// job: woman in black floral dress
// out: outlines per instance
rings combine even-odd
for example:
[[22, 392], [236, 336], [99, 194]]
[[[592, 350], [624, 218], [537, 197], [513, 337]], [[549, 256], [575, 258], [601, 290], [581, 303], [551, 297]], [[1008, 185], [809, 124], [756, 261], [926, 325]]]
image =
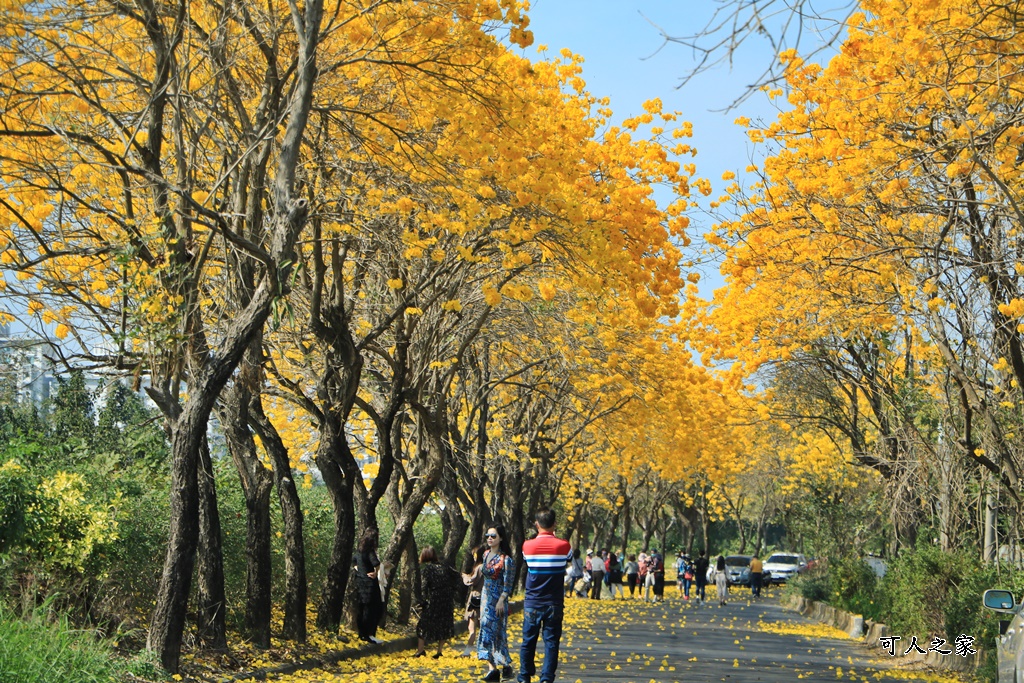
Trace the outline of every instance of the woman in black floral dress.
[[445, 643], [454, 636], [454, 605], [456, 572], [449, 567], [439, 564], [436, 552], [431, 546], [425, 546], [420, 556], [420, 573], [423, 600], [420, 619], [417, 625], [418, 650], [415, 656], [424, 656], [427, 642], [437, 643], [437, 653], [433, 655], [435, 659], [440, 657]]

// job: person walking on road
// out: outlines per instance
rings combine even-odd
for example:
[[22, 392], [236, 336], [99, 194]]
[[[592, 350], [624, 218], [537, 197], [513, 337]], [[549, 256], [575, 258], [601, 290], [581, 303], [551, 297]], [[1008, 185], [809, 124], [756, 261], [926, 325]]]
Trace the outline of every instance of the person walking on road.
[[674, 563], [674, 567], [676, 575], [677, 594], [682, 595], [683, 593], [683, 575], [685, 571], [686, 565], [684, 558], [683, 551], [678, 551]]
[[[510, 678], [513, 672], [508, 646], [508, 600], [514, 588], [515, 564], [503, 525], [492, 525], [485, 534], [487, 549], [484, 555], [481, 571], [484, 577], [484, 584], [481, 594], [481, 608], [480, 631], [477, 646], [477, 658], [488, 662], [488, 670], [482, 681], [500, 681], [503, 672], [506, 678]], [[559, 580], [562, 574], [563, 566], [559, 572]]]
[[576, 551], [570, 550], [573, 555], [573, 559], [567, 566], [565, 570], [565, 593], [566, 597], [571, 597], [574, 595], [580, 595], [577, 591], [577, 584], [582, 580], [585, 575], [584, 565], [582, 559], [576, 556]]
[[554, 536], [556, 517], [554, 510], [542, 509], [535, 514], [535, 524], [539, 536], [524, 543], [523, 556], [527, 567], [522, 638], [518, 683], [530, 683], [536, 672], [535, 659], [537, 641], [542, 631], [545, 647], [545, 655], [539, 681], [543, 683], [554, 683], [557, 666], [562, 628], [564, 600], [562, 589], [562, 577], [566, 563], [572, 560], [572, 553], [568, 542]]
[[706, 599], [706, 593], [707, 575], [709, 567], [709, 561], [706, 555], [706, 551], [702, 549], [694, 563], [693, 570], [697, 593], [697, 598], [703, 603]]
[[611, 595], [613, 599], [617, 596], [624, 598], [624, 591], [622, 585], [623, 572], [622, 571], [622, 565], [617, 556], [614, 552], [609, 552], [608, 557], [605, 562], [606, 576], [610, 590]]
[[640, 597], [645, 600], [649, 599], [648, 592], [647, 579], [649, 568], [648, 556], [647, 553], [642, 551], [638, 557], [638, 563], [639, 567], [638, 574], [638, 589]]
[[716, 588], [720, 606], [726, 606], [727, 584], [726, 564], [723, 556], [719, 555], [716, 562], [715, 576]]
[[642, 565], [641, 573], [644, 578], [644, 582], [643, 597], [644, 601], [652, 601], [656, 600], [654, 592], [656, 578], [654, 569], [655, 567], [655, 554], [653, 552], [645, 555], [645, 560]]
[[601, 596], [605, 565], [600, 556], [595, 555], [592, 550], [587, 550], [587, 569], [590, 573], [591, 579], [591, 598], [600, 600]]
[[755, 597], [760, 597], [763, 573], [763, 564], [759, 557], [755, 556], [751, 559], [750, 568], [750, 581], [752, 596]]
[[653, 549], [649, 561], [651, 567], [649, 571], [653, 576], [653, 584], [652, 588], [653, 594], [653, 601], [657, 602], [664, 599], [665, 572], [665, 566], [663, 558], [657, 549]]
[[690, 557], [680, 552], [676, 561], [677, 579], [677, 586], [679, 591], [682, 592], [684, 600], [690, 600], [691, 587], [694, 577], [694, 571], [693, 564]]
[[635, 555], [629, 555], [624, 569], [628, 586], [630, 591], [630, 597], [634, 598], [639, 574], [639, 566]]

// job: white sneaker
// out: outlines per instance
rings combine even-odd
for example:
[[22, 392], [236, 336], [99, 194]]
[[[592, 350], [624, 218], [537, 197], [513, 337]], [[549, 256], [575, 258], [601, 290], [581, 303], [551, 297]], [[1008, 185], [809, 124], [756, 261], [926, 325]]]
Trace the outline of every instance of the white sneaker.
[[371, 636], [370, 641], [375, 644], [383, 644], [384, 642], [383, 640], [375, 637]]

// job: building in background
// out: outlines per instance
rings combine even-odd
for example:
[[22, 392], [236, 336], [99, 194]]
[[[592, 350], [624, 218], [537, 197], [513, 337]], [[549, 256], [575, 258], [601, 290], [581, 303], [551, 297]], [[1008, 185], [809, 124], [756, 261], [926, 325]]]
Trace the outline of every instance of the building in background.
[[12, 333], [10, 326], [6, 324], [0, 324], [0, 391], [19, 401], [30, 401], [36, 405], [41, 405], [50, 399], [56, 379], [51, 363], [45, 356], [46, 344], [29, 336]]

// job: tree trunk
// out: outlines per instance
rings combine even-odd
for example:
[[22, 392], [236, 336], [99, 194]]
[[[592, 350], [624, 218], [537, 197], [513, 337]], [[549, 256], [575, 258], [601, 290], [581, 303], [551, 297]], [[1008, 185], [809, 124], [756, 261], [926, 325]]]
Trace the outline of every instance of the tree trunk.
[[661, 530], [660, 534], [659, 549], [663, 556], [667, 557], [669, 553], [668, 544], [668, 536], [671, 528], [675, 523], [675, 519], [671, 517], [668, 521], [664, 521], [664, 517], [662, 517]]
[[[469, 533], [471, 549], [476, 547], [482, 543], [485, 529], [484, 525], [491, 521], [487, 519], [488, 511], [486, 497], [487, 477], [486, 472], [487, 452], [489, 441], [489, 435], [487, 429], [490, 418], [489, 395], [483, 388], [490, 379], [489, 347], [485, 347], [480, 357], [480, 382], [482, 395], [479, 400], [480, 410], [476, 427], [477, 431], [476, 446], [473, 462], [473, 486], [471, 491], [473, 503]], [[465, 565], [471, 570], [473, 562], [471, 551]]]
[[316, 457], [316, 462], [326, 485], [333, 507], [335, 531], [328, 565], [318, 608], [316, 626], [322, 630], [335, 633], [341, 624], [344, 608], [345, 593], [351, 570], [355, 537], [355, 512], [351, 479], [343, 475], [339, 466], [325, 452], [326, 445], [322, 441]]
[[219, 417], [227, 445], [240, 479], [246, 506], [246, 597], [244, 629], [256, 647], [266, 649], [271, 645], [271, 543], [270, 502], [274, 475], [260, 461], [253, 435], [249, 427], [249, 406], [255, 400], [250, 387], [259, 387], [259, 361], [262, 350], [261, 335], [257, 334], [246, 354], [235, 382], [225, 393]]
[[573, 547], [577, 550], [576, 554], [578, 558], [585, 549], [586, 542], [585, 535], [585, 525], [584, 516], [579, 509], [577, 510], [573, 519], [573, 526], [570, 535], [570, 539], [575, 539]]
[[758, 557], [761, 555], [764, 536], [764, 530], [765, 520], [763, 514], [759, 519], [756, 528], [756, 533], [753, 554]]
[[276, 429], [266, 416], [258, 399], [254, 399], [250, 412], [253, 425], [272, 460], [273, 470], [282, 516], [285, 547], [285, 584], [283, 638], [301, 643], [306, 642], [307, 590], [303, 528], [303, 516], [300, 500], [291, 470], [289, 454]]
[[[418, 453], [425, 456], [416, 472], [415, 482], [408, 496], [401, 502], [402, 508], [395, 520], [395, 528], [381, 559], [396, 566], [413, 530], [413, 525], [440, 481], [447, 460], [445, 444], [441, 427], [442, 422], [437, 415], [420, 406], [416, 409], [420, 416], [421, 428], [427, 442], [425, 451], [422, 446]], [[444, 410], [444, 401], [439, 401], [441, 407], [437, 410]]]
[[[181, 645], [198, 540], [199, 525], [197, 472], [200, 448], [215, 401], [239, 363], [246, 348], [265, 322], [275, 297], [286, 291], [295, 240], [305, 222], [308, 206], [304, 200], [279, 205], [290, 207], [283, 213], [282, 224], [274, 230], [272, 250], [276, 263], [286, 263], [276, 271], [265, 273], [250, 303], [234, 320], [216, 350], [195, 361], [199, 366], [188, 380], [186, 403], [177, 416], [167, 395], [155, 390], [149, 392], [173, 421], [171, 445], [172, 463], [169, 541], [147, 643], [147, 649], [158, 654], [167, 672], [176, 673], [179, 667]], [[320, 2], [316, 0], [306, 11], [314, 14]]]
[[402, 624], [407, 624], [411, 621], [412, 605], [419, 602], [419, 585], [417, 579], [418, 560], [416, 543], [414, 538], [410, 537], [407, 542], [404, 552], [404, 557], [401, 568], [402, 579], [399, 586], [399, 599], [397, 621]]
[[272, 580], [271, 571], [271, 530], [270, 497], [273, 489], [269, 480], [266, 485], [261, 487], [251, 495], [246, 495], [247, 519], [247, 537], [246, 560], [247, 561], [245, 626], [254, 644], [260, 648], [269, 648], [271, 644], [271, 610], [272, 606], [271, 593]]
[[707, 507], [707, 502], [706, 491], [701, 491], [700, 504], [698, 511], [700, 519], [703, 548], [707, 556], [711, 558], [711, 550], [709, 546], [709, 517]]
[[984, 555], [983, 560], [987, 565], [996, 562], [997, 552], [996, 525], [997, 519], [997, 503], [993, 490], [995, 483], [994, 478], [991, 473], [987, 473], [985, 479], [986, 488], [985, 499], [984, 540]]
[[413, 490], [403, 506], [401, 513], [395, 521], [395, 527], [382, 559], [396, 566], [408, 540], [412, 536], [413, 527], [436, 484], [435, 477], [439, 475], [439, 471], [432, 474], [422, 473]]
[[227, 650], [225, 614], [226, 610], [223, 558], [222, 533], [217, 502], [214, 473], [207, 440], [204, 436], [199, 453], [200, 463], [198, 484], [200, 529], [199, 537], [197, 577], [198, 622], [200, 638], [208, 647], [219, 650]]
[[178, 672], [180, 649], [186, 618], [188, 601], [198, 540], [199, 522], [197, 469], [199, 453], [212, 403], [211, 397], [192, 394], [174, 427], [171, 447], [172, 457], [170, 531], [166, 554], [146, 647], [159, 655], [163, 667], [169, 672]]
[[654, 525], [649, 523], [642, 527], [643, 535], [643, 549], [646, 553], [650, 548], [650, 541], [654, 534], [655, 530]]
[[455, 475], [454, 470], [446, 469], [438, 489], [445, 504], [441, 514], [444, 522], [442, 527], [444, 543], [442, 550], [439, 554], [443, 563], [453, 567], [457, 566], [457, 555], [465, 540], [469, 525], [462, 513], [457, 490], [458, 483], [454, 481]]
[[618, 529], [622, 508], [620, 507], [615, 507], [612, 516], [605, 542], [602, 547], [614, 552], [615, 544], [615, 535]]

